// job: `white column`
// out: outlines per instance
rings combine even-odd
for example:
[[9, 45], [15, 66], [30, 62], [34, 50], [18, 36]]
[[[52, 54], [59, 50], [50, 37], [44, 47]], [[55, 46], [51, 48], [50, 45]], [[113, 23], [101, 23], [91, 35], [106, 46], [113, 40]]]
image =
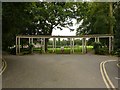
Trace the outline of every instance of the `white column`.
[[44, 49], [43, 42], [43, 38], [40, 38], [41, 42], [41, 54], [43, 51], [43, 47]]
[[[31, 38], [31, 42], [33, 46], [33, 38]], [[33, 47], [32, 49], [32, 54], [33, 52]]]
[[82, 52], [84, 55], [84, 37], [82, 40]]
[[55, 53], [56, 51], [56, 37], [55, 39]]
[[43, 40], [42, 37], [40, 40], [41, 40], [41, 47], [43, 44], [42, 45]]
[[54, 46], [55, 48], [54, 43], [54, 37], [53, 40], [53, 54], [54, 52]]
[[31, 42], [33, 45], [33, 38], [31, 38]]
[[74, 37], [73, 39], [73, 54], [74, 52]]
[[114, 37], [112, 37], [112, 52], [114, 49]]
[[44, 45], [44, 50], [43, 48], [45, 54], [45, 38], [43, 39]]
[[19, 53], [20, 55], [20, 38], [19, 36], [18, 41]]
[[84, 38], [85, 44], [85, 50], [84, 48], [86, 54], [87, 52], [86, 48], [87, 49], [86, 43], [87, 45], [86, 38]]
[[44, 38], [41, 38], [42, 42], [41, 41], [42, 48], [42, 52], [44, 52]]
[[70, 53], [72, 53], [72, 38], [70, 38]]
[[99, 36], [97, 39], [97, 42], [99, 42]]
[[112, 45], [111, 41], [111, 37], [109, 37], [109, 53], [111, 53], [111, 43]]
[[95, 36], [95, 42], [97, 42], [97, 38]]
[[18, 43], [17, 42], [18, 38], [16, 36], [16, 56], [18, 53]]

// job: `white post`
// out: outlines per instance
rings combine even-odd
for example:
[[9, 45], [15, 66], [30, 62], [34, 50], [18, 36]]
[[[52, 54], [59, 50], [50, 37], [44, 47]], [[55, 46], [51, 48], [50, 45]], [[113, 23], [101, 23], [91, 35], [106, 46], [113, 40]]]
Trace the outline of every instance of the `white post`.
[[44, 43], [44, 38], [40, 38], [42, 39], [42, 51], [44, 54], [44, 46], [45, 48]]
[[112, 45], [111, 41], [111, 37], [109, 37], [109, 53], [111, 53], [111, 43]]
[[114, 37], [112, 35], [112, 52], [114, 49]]
[[[31, 42], [33, 46], [33, 38], [31, 38]], [[33, 52], [33, 47], [32, 49], [32, 54]]]
[[70, 53], [72, 53], [72, 38], [70, 38]]
[[73, 54], [74, 52], [74, 37], [73, 39]]
[[95, 42], [97, 42], [97, 38], [95, 36]]
[[41, 47], [42, 45], [43, 39], [41, 37], [40, 41], [41, 39]]
[[45, 38], [43, 39], [44, 45], [44, 54], [45, 52]]
[[55, 52], [56, 50], [56, 37], [55, 39]]
[[18, 38], [16, 36], [16, 55], [18, 54], [17, 50], [18, 52], [18, 46], [17, 42]]
[[29, 47], [31, 43], [31, 38], [29, 38]]
[[87, 44], [86, 39], [87, 38], [84, 38], [85, 44], [85, 53], [87, 53], [87, 51], [86, 48], [87, 50], [86, 42]]
[[53, 54], [54, 52], [54, 37], [53, 39]]
[[97, 39], [97, 42], [99, 42], [99, 36]]
[[84, 55], [84, 37], [82, 40], [82, 52]]
[[20, 38], [19, 36], [18, 41], [19, 53], [20, 55]]
[[31, 42], [33, 45], [33, 38], [31, 38]]
[[42, 54], [43, 47], [42, 42], [42, 38], [37, 38], [39, 39], [40, 49], [40, 50]]

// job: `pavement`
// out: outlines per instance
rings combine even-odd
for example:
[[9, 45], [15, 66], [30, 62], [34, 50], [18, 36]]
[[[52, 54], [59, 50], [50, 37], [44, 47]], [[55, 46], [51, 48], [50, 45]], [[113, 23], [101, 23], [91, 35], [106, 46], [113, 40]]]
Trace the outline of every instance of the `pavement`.
[[[3, 74], [2, 80], [2, 84], [3, 88], [106, 88], [105, 84], [102, 77], [100, 70], [100, 64], [102, 61], [109, 60], [117, 60], [117, 57], [110, 56], [92, 55], [87, 55], [89, 54], [83, 55], [72, 55], [74, 54], [68, 55], [63, 54], [57, 55], [36, 55], [38, 54], [34, 55], [17, 56], [13, 55], [5, 55], [4, 57], [7, 63], [7, 67]], [[117, 64], [108, 65], [108, 63], [106, 69], [107, 67], [108, 74], [114, 83], [116, 87], [118, 87], [117, 82], [118, 84], [117, 80], [114, 80], [117, 74], [119, 73], [115, 72], [113, 74], [113, 71], [116, 71], [116, 68], [112, 68]]]
[[106, 63], [106, 70], [110, 79], [115, 87], [120, 89], [120, 84], [119, 86], [120, 78], [120, 69], [117, 65], [118, 62], [117, 61], [113, 61], [113, 62]]
[[[2, 67], [2, 57], [1, 59], [2, 55], [0, 52], [0, 71], [1, 74]], [[2, 89], [2, 75], [0, 74], [0, 90]]]

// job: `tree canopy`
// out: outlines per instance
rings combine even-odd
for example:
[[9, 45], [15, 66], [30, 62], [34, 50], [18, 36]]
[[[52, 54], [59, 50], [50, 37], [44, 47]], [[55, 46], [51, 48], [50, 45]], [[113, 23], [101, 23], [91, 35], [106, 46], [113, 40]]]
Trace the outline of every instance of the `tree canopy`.
[[[3, 3], [3, 7], [2, 5], [3, 11], [2, 19], [3, 25], [3, 37], [4, 41], [3, 42], [3, 46], [10, 46], [15, 44], [15, 36], [19, 34], [30, 35], [51, 35], [53, 28], [60, 28], [62, 30], [61, 26], [64, 27], [69, 27], [67, 26], [72, 25], [72, 22], [71, 17], [72, 19], [74, 15], [73, 10], [74, 10], [73, 7], [74, 7], [72, 3], [67, 3], [61, 2], [63, 3], [55, 2], [30, 2], [32, 3], [28, 2], [24, 3], [15, 2], [10, 3], [6, 2], [8, 3]], [[10, 43], [11, 42], [13, 43]], [[9, 44], [6, 44], [7, 43]]]
[[120, 54], [120, 2], [116, 3], [115, 2], [114, 9], [114, 15], [116, 20], [115, 29], [115, 41], [114, 45], [115, 47], [115, 51], [119, 51]]
[[86, 3], [82, 4], [84, 5], [82, 9], [80, 4], [78, 8], [78, 16], [79, 16], [81, 17], [77, 19], [79, 23], [82, 19], [82, 23], [77, 30], [77, 35], [84, 34], [110, 34], [110, 23], [111, 21], [113, 26], [114, 25], [115, 19], [114, 17], [110, 17], [109, 12], [110, 12], [109, 9], [109, 3], [101, 2], [102, 3], [94, 2], [89, 2], [91, 3]]
[[[67, 27], [71, 30], [73, 30], [73, 29], [69, 27], [73, 25], [72, 18], [76, 19], [79, 26], [77, 29], [76, 35], [87, 34], [110, 34], [111, 32], [111, 26], [114, 26], [114, 31], [116, 39], [116, 43], [118, 43], [120, 34], [119, 36], [118, 33], [120, 28], [119, 21], [119, 2], [118, 3], [100, 2], [102, 3], [96, 2], [6, 2], [2, 3], [2, 24], [3, 30], [2, 34], [3, 44], [3, 49], [9, 48], [7, 47], [15, 45], [15, 36], [18, 35], [51, 35], [53, 30], [54, 29], [58, 29], [62, 30], [62, 27]], [[110, 5], [112, 6], [113, 10], [114, 11], [110, 12]], [[113, 13], [113, 16], [110, 15]], [[48, 40], [45, 41], [48, 42]]]

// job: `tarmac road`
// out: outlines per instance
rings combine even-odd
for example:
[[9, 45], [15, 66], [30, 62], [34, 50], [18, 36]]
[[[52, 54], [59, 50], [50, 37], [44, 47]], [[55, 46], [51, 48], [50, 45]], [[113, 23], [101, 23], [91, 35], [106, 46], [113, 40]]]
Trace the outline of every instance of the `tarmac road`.
[[120, 88], [120, 85], [118, 84], [120, 81], [120, 70], [119, 72], [120, 69], [117, 65], [118, 62], [117, 61], [113, 61], [113, 62], [106, 63], [106, 70], [110, 79], [115, 87]]
[[3, 57], [5, 58], [7, 63], [7, 67], [4, 73], [3, 74], [3, 79], [2, 84], [3, 82], [3, 88], [106, 88], [105, 84], [101, 75], [100, 68], [100, 63], [103, 61], [111, 59], [117, 60], [117, 57], [108, 56], [92, 55], [65, 55], [59, 54], [61, 55], [35, 55], [17, 56], [7, 55]]

